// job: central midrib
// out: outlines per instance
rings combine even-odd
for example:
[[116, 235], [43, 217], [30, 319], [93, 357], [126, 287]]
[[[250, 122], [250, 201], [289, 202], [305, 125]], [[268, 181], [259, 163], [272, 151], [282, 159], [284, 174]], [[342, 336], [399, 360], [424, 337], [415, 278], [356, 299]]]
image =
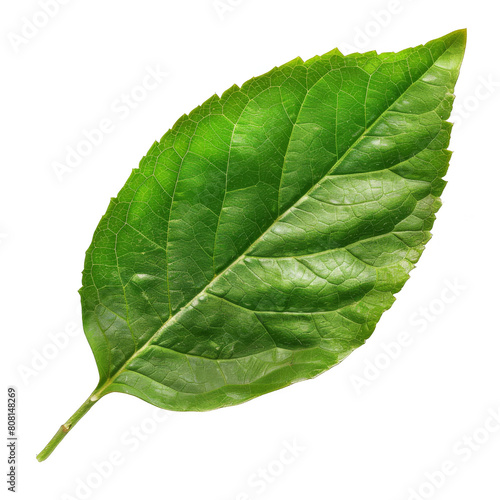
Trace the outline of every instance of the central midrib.
[[[150, 339], [127, 360], [123, 364], [119, 369], [112, 377], [108, 378], [104, 384], [98, 385], [91, 398], [99, 399], [104, 391], [114, 382], [116, 378], [126, 370], [128, 365], [144, 351], [153, 344], [154, 340], [160, 335], [184, 313], [198, 299], [212, 286], [220, 279], [223, 274], [236, 265], [246, 257], [248, 252], [281, 220], [297, 205], [307, 198], [316, 187], [341, 164], [348, 154], [367, 136], [370, 131], [385, 115], [396, 102], [407, 93], [409, 89], [419, 81], [453, 45], [455, 42], [454, 40], [427, 69], [420, 77], [409, 85], [374, 121], [353, 143], [335, 163], [329, 171], [321, 178], [301, 197], [287, 209], [253, 242], [249, 246], [239, 257], [231, 262], [188, 302], [184, 305], [173, 315], [152, 335]], [[306, 92], [306, 98], [311, 89]]]

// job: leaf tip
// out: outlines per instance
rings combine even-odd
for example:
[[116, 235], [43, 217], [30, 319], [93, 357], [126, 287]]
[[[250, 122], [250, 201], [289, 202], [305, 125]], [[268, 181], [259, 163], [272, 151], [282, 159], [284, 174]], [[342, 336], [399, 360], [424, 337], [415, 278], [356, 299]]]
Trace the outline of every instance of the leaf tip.
[[449, 33], [439, 38], [429, 41], [425, 46], [431, 46], [437, 43], [444, 43], [447, 49], [450, 50], [453, 46], [452, 52], [461, 54], [463, 56], [467, 40], [467, 29], [463, 28]]
[[467, 41], [467, 28], [463, 28], [450, 33], [451, 34], [447, 35], [448, 37], [453, 38], [457, 41], [461, 41], [464, 47]]

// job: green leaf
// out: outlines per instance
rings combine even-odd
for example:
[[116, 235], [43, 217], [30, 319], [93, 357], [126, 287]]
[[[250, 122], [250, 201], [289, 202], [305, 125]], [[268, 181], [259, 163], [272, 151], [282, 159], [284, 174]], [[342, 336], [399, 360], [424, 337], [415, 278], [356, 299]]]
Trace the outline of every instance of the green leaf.
[[236, 404], [321, 373], [338, 363], [370, 336], [382, 313], [390, 307], [428, 242], [451, 153], [447, 149], [451, 126], [447, 121], [452, 107], [453, 91], [465, 48], [465, 30], [398, 53], [342, 55], [338, 50], [305, 61], [297, 59], [212, 98], [182, 118], [148, 152], [100, 221], [86, 256], [81, 293], [84, 328], [99, 369], [100, 383], [85, 404], [60, 430], [38, 458], [43, 461], [61, 439], [98, 399], [111, 392], [127, 393], [167, 410], [207, 410]]

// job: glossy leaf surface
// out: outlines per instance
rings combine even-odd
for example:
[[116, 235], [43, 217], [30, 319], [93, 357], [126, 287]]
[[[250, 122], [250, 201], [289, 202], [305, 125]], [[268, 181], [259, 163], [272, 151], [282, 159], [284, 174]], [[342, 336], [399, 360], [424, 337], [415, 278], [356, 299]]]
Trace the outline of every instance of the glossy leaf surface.
[[204, 410], [233, 404], [318, 374], [336, 364], [368, 338], [383, 311], [390, 307], [429, 238], [450, 155], [447, 151], [452, 94], [464, 48], [464, 32], [456, 32], [426, 45], [394, 54], [369, 53], [344, 57], [337, 50], [303, 63], [300, 58], [212, 98], [183, 118], [145, 156], [99, 224], [87, 256], [81, 292], [85, 330], [97, 360], [104, 392], [117, 391], [132, 394], [159, 406], [177, 410]]

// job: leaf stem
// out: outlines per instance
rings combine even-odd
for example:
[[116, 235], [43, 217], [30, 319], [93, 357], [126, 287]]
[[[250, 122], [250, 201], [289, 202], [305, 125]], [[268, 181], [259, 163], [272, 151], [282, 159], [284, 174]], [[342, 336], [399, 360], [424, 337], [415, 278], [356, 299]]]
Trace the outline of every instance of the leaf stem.
[[41, 462], [47, 459], [62, 440], [73, 427], [90, 409], [101, 397], [94, 392], [78, 409], [67, 421], [66, 423], [61, 426], [53, 437], [42, 451], [36, 457], [39, 462]]

